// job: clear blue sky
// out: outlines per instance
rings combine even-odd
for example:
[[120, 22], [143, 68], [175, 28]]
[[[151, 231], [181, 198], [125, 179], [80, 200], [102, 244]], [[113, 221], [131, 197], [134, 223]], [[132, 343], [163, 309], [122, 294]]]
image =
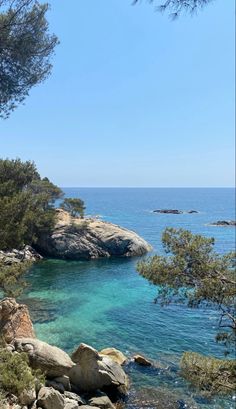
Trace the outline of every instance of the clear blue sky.
[[168, 16], [157, 13], [144, 0], [140, 6], [131, 7], [131, 0], [69, 0], [63, 1], [53, 0], [49, 18], [51, 28], [58, 36], [61, 42], [56, 51], [52, 75], [46, 82], [32, 90], [24, 105], [17, 109], [8, 120], [0, 122], [0, 147], [1, 157], [29, 159], [34, 160], [43, 176], [47, 176], [54, 182], [62, 186], [234, 186], [234, 0], [215, 0], [195, 17], [185, 16], [174, 22], [169, 21]]

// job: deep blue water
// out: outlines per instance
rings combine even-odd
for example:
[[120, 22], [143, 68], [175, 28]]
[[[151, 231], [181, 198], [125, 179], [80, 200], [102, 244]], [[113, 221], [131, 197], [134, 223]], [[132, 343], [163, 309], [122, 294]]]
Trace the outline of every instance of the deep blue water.
[[[34, 266], [30, 274], [31, 287], [27, 294], [27, 300], [32, 312], [38, 337], [48, 342], [70, 351], [81, 342], [88, 343], [98, 349], [110, 346], [120, 349], [129, 356], [138, 352], [171, 367], [171, 371], [161, 371], [150, 369], [141, 369], [131, 365], [128, 369], [132, 382], [132, 388], [137, 391], [149, 387], [176, 395], [173, 399], [193, 400], [188, 407], [213, 408], [234, 408], [232, 398], [216, 399], [209, 402], [202, 400], [190, 391], [175, 371], [182, 353], [187, 350], [191, 350], [210, 355], [223, 356], [223, 348], [214, 341], [217, 322], [217, 311], [191, 310], [184, 306], [173, 305], [163, 308], [153, 303], [157, 290], [137, 274], [135, 267], [138, 259], [114, 259], [75, 261], [45, 260]], [[153, 247], [153, 252], [162, 252], [161, 234], [166, 226], [189, 228], [192, 232], [215, 238], [217, 251], [226, 252], [234, 249], [235, 231], [234, 227], [213, 227], [208, 224], [216, 220], [235, 219], [234, 206], [234, 189], [175, 189], [151, 188], [143, 189], [115, 188], [64, 188], [66, 196], [82, 198], [86, 204], [88, 215], [100, 215], [101, 218], [134, 230], [148, 241]], [[152, 213], [157, 208], [175, 208], [185, 210], [199, 210], [199, 214], [168, 215]]]

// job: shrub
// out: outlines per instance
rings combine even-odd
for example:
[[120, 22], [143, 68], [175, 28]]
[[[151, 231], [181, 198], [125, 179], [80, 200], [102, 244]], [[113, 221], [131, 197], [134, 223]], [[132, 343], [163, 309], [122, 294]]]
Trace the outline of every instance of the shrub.
[[181, 362], [181, 373], [184, 378], [188, 381], [196, 388], [208, 394], [226, 394], [235, 391], [236, 387], [236, 360], [226, 360], [203, 356], [197, 353], [191, 352], [185, 352], [182, 357]]
[[0, 388], [2, 395], [11, 394], [18, 396], [25, 390], [35, 387], [36, 377], [42, 382], [44, 381], [42, 374], [37, 371], [33, 371], [29, 366], [28, 358], [27, 354], [23, 353], [14, 353], [10, 352], [3, 348], [0, 348]]

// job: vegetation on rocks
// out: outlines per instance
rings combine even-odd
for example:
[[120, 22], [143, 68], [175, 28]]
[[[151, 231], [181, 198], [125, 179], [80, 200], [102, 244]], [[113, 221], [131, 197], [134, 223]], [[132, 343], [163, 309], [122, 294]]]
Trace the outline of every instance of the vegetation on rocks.
[[65, 198], [63, 202], [61, 203], [60, 207], [64, 210], [68, 212], [72, 217], [76, 217], [80, 216], [82, 219], [84, 216], [84, 212], [86, 208], [83, 200], [82, 200], [78, 198]]
[[13, 394], [19, 396], [23, 391], [31, 389], [35, 387], [36, 380], [43, 382], [44, 378], [41, 372], [32, 370], [29, 366], [29, 362], [27, 354], [23, 353], [19, 354], [17, 353], [13, 353], [4, 348], [0, 348], [0, 388], [2, 396], [9, 394]]
[[[218, 330], [216, 340], [223, 343], [226, 355], [235, 348], [236, 328], [235, 303], [236, 295], [235, 266], [235, 253], [230, 253], [221, 255], [214, 252], [214, 239], [192, 234], [189, 230], [168, 228], [163, 232], [162, 241], [166, 255], [162, 256], [156, 255], [146, 260], [139, 262], [137, 266], [138, 272], [152, 283], [158, 287], [158, 292], [155, 302], [159, 302], [164, 305], [174, 302], [187, 302], [190, 307], [214, 307], [219, 311]], [[204, 384], [204, 376], [209, 378], [209, 383], [205, 383], [208, 389], [212, 388], [212, 392], [227, 390], [227, 381], [221, 373], [222, 366], [217, 362], [212, 361], [207, 361], [208, 358], [198, 356], [198, 359], [201, 364], [201, 371], [196, 371], [196, 355], [192, 354], [188, 354], [183, 357], [182, 365], [189, 380], [196, 386], [202, 388]], [[229, 371], [229, 377], [235, 377], [235, 367], [228, 361], [227, 371]], [[214, 381], [215, 377], [222, 380], [216, 386]], [[224, 367], [224, 361], [220, 361]], [[203, 366], [204, 359], [206, 360]]]
[[27, 261], [17, 263], [9, 265], [4, 265], [4, 261], [0, 261], [0, 290], [3, 292], [4, 296], [16, 298], [20, 296], [24, 289], [27, 285], [25, 278], [24, 280], [24, 275], [31, 266], [31, 262]]

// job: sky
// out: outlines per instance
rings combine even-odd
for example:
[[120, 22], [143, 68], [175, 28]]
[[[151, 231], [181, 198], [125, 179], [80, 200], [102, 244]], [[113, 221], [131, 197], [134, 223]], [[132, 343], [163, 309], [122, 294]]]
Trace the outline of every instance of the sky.
[[131, 6], [132, 0], [52, 0], [48, 17], [50, 28], [61, 39], [53, 60], [53, 70], [49, 79], [32, 90], [24, 105], [20, 106], [8, 119], [0, 121], [0, 149], [1, 157], [28, 159], [34, 160], [42, 176], [47, 176], [55, 183], [63, 187], [223, 187], [234, 186], [234, 0], [215, 0], [193, 17], [185, 15], [174, 22], [165, 15], [158, 13], [144, 0], [138, 6]]

